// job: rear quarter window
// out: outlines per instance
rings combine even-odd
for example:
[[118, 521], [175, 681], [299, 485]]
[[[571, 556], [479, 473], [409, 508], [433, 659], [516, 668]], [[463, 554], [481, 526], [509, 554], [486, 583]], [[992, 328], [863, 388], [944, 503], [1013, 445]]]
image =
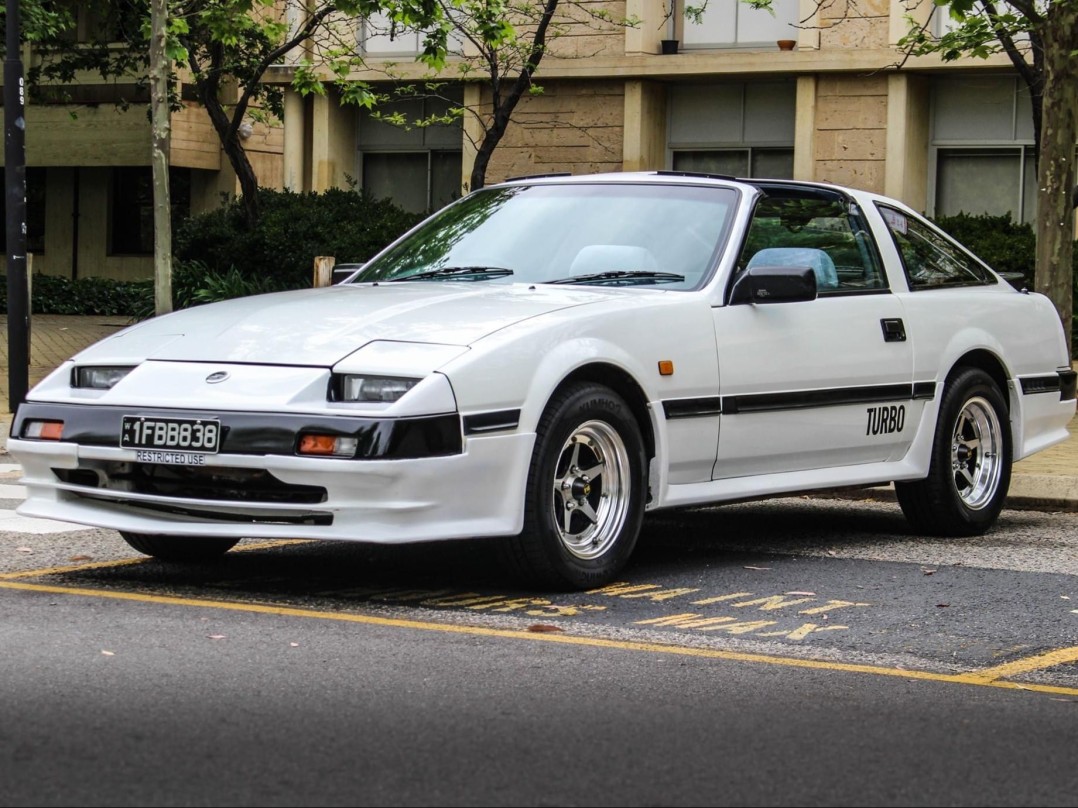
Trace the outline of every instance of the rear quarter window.
[[885, 205], [877, 205], [900, 255], [911, 290], [917, 290], [955, 286], [990, 285], [998, 282], [994, 275], [983, 264], [929, 224], [913, 217], [902, 211]]

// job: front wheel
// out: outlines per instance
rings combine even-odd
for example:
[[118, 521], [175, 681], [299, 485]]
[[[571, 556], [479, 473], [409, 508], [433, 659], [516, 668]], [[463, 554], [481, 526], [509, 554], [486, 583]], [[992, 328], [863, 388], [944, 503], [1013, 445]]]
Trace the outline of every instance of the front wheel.
[[120, 535], [133, 549], [161, 560], [179, 562], [195, 562], [212, 560], [218, 558], [237, 544], [239, 539], [216, 537], [188, 537], [153, 534], [142, 534], [121, 531]]
[[983, 533], [995, 522], [1005, 502], [1011, 475], [1012, 454], [1009, 415], [1002, 393], [991, 377], [979, 369], [968, 368], [961, 371], [945, 388], [936, 427], [929, 475], [922, 481], [896, 483], [896, 493], [904, 514], [913, 527], [926, 534], [944, 536], [971, 536]]
[[506, 558], [514, 569], [532, 582], [557, 588], [587, 589], [608, 582], [626, 563], [636, 543], [644, 513], [647, 460], [640, 428], [626, 401], [604, 385], [579, 382], [554, 395], [539, 423], [526, 494], [524, 529], [518, 536], [505, 540]]

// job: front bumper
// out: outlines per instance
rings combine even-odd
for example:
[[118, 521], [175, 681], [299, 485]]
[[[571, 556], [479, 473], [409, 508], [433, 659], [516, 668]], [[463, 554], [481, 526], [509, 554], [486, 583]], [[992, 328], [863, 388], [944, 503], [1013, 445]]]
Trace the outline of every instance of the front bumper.
[[[136, 450], [119, 447], [120, 421], [131, 408], [29, 403], [18, 408], [7, 450], [23, 465], [27, 498], [18, 513], [137, 533], [264, 538], [319, 538], [390, 543], [515, 534], [522, 528], [524, 494], [534, 435], [512, 431], [463, 437], [460, 415], [391, 419], [176, 410], [138, 408], [137, 414], [158, 417], [214, 417], [221, 421], [223, 438], [220, 453], [202, 456], [199, 466], [141, 463]], [[356, 458], [298, 456], [295, 452], [298, 435], [306, 429], [359, 437]], [[64, 420], [62, 441], [26, 439], [24, 425], [28, 419]]]

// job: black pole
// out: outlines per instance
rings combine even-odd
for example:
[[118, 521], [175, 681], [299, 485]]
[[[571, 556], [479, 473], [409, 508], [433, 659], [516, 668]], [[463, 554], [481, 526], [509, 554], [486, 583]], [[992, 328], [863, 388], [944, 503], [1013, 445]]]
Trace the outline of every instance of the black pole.
[[6, 50], [4, 64], [4, 88], [6, 211], [9, 409], [13, 412], [26, 397], [28, 386], [30, 317], [26, 268], [26, 223], [24, 81], [19, 39], [20, 35], [19, 0], [6, 0]]

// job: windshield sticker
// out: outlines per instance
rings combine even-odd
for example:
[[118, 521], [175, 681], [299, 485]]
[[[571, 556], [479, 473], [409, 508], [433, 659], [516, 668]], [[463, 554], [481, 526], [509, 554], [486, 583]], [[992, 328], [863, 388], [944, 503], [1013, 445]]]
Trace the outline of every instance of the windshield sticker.
[[882, 208], [881, 212], [886, 223], [891, 230], [900, 234], [906, 235], [908, 231], [908, 219], [904, 214], [889, 208]]

